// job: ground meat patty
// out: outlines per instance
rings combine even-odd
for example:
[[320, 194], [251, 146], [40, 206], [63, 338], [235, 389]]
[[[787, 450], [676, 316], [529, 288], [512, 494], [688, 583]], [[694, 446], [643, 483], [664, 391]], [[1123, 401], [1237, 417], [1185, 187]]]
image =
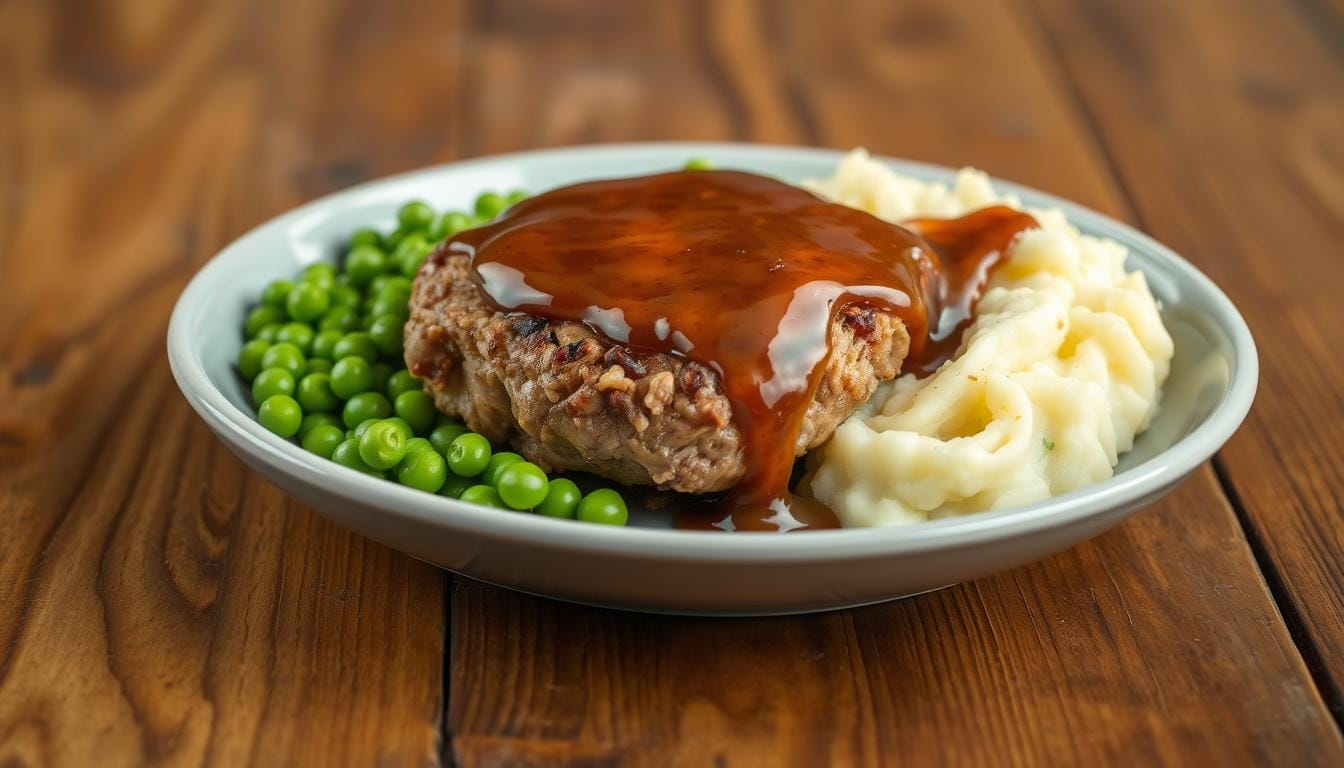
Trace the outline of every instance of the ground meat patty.
[[[415, 279], [410, 319], [405, 328], [405, 358], [410, 372], [424, 380], [440, 411], [463, 418], [469, 427], [496, 442], [509, 442], [522, 454], [548, 471], [583, 470], [628, 484], [647, 484], [690, 493], [718, 491], [734, 486], [744, 473], [743, 442], [716, 373], [696, 362], [668, 354], [639, 354], [601, 338], [583, 323], [550, 321], [527, 314], [498, 312], [488, 305], [469, 276], [467, 257], [440, 249], [433, 253]], [[808, 407], [796, 448], [799, 455], [825, 441], [844, 418], [869, 397], [879, 382], [895, 377], [908, 350], [909, 337], [902, 321], [885, 312], [852, 307], [832, 326], [830, 337], [832, 351], [816, 398]]]

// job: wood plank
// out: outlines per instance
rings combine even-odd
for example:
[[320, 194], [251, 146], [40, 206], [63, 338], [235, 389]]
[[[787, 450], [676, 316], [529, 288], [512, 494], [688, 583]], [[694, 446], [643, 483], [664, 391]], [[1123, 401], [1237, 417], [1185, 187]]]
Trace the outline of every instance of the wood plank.
[[[702, 32], [676, 4], [641, 4], [615, 0], [602, 0], [581, 4], [500, 2], [473, 2], [470, 16], [472, 48], [466, 62], [464, 113], [471, 117], [463, 127], [463, 151], [470, 155], [533, 147], [618, 140], [709, 139], [743, 135], [748, 117], [740, 108], [719, 109], [732, 87], [708, 57], [676, 58], [683, 51], [701, 51], [710, 44]], [[509, 38], [475, 33], [501, 25], [511, 30]], [[551, 71], [550, 63], [568, 62], [564, 71]]]
[[453, 592], [453, 682], [450, 697], [454, 754], [462, 765], [558, 764], [570, 760], [640, 764], [876, 764], [898, 758], [911, 764], [1182, 764], [1206, 758], [1210, 764], [1326, 764], [1340, 754], [1323, 709], [1259, 585], [1244, 583], [1251, 564], [1243, 543], [1217, 522], [1228, 515], [1206, 473], [1179, 488], [1171, 504], [1181, 515], [1159, 513], [1041, 564], [900, 603], [806, 617], [730, 621], [639, 616], [566, 605], [460, 581]]
[[[1112, 533], [1043, 563], [900, 603], [809, 617], [732, 621], [640, 616], [569, 606], [459, 580], [453, 589], [449, 723], [454, 757], [464, 765], [585, 763], [870, 764], [898, 758], [913, 764], [1132, 763], [1327, 763], [1341, 756], [1339, 736], [1261, 580], [1236, 519], [1210, 470], [1204, 468], [1167, 500]], [[477, 117], [464, 140], [473, 151], [502, 151], [524, 143], [559, 144], [586, 138], [594, 129], [548, 119], [561, 93], [574, 93], [596, 66], [623, 73], [623, 89], [595, 91], [590, 106], [602, 138], [654, 138], [677, 133], [650, 111], [716, 127], [721, 137], [815, 142], [982, 167], [1113, 212], [1121, 207], [1092, 135], [1026, 17], [1014, 5], [929, 2], [908, 3], [704, 4], [685, 14], [624, 3], [619, 23], [553, 24], [559, 3], [496, 3], [473, 17], [471, 36], [486, 54], [471, 70], [491, 74], [491, 91], [533, 93], [533, 112], [495, 111], [488, 96], [475, 93], [466, 107]], [[668, 89], [665, 67], [689, 81]]]
[[1125, 4], [1091, 8], [1053, 0], [1038, 0], [1039, 15], [1096, 124], [1141, 223], [1214, 277], [1244, 313], [1258, 342], [1262, 366], [1260, 388], [1248, 422], [1220, 455], [1220, 467], [1267, 562], [1311, 663], [1316, 666], [1337, 717], [1344, 718], [1344, 418], [1344, 362], [1337, 350], [1344, 326], [1339, 304], [1344, 288], [1344, 261], [1338, 257], [1344, 230], [1344, 42], [1338, 15], [1312, 4], [1202, 1], [1139, 7]]
[[[419, 25], [388, 30], [364, 4], [98, 4], [62, 5], [20, 0], [0, 5], [0, 69], [6, 106], [0, 121], [0, 418], [0, 506], [8, 523], [0, 547], [0, 764], [130, 765], [151, 762], [234, 764], [429, 763], [437, 761], [445, 631], [444, 580], [441, 572], [327, 523], [248, 472], [212, 437], [175, 391], [162, 350], [168, 312], [190, 273], [224, 242], [303, 199], [367, 176], [451, 156], [447, 96], [456, 92], [456, 48], [446, 57], [435, 24], [452, 20], [453, 7], [424, 2]], [[407, 68], [424, 73], [423, 99], [385, 97]]]

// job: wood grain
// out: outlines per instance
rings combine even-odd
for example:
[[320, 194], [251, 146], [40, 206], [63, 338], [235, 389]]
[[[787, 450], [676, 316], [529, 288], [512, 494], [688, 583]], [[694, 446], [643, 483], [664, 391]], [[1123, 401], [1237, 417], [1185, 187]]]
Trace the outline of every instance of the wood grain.
[[[249, 473], [215, 441], [175, 391], [162, 351], [168, 311], [190, 272], [228, 239], [305, 198], [364, 176], [437, 159], [452, 152], [435, 100], [394, 102], [352, 121], [404, 66], [430, 67], [445, 38], [427, 29], [369, 39], [363, 6], [172, 3], [60, 5], [23, 1], [0, 4], [0, 74], [5, 105], [0, 124], [0, 503], [7, 525], [0, 547], [0, 764], [56, 765], [374, 763], [422, 764], [436, 762], [445, 622], [443, 577], [438, 571], [328, 524]], [[350, 70], [381, 80], [339, 81]]]
[[1244, 582], [1251, 565], [1244, 543], [1218, 522], [1228, 516], [1206, 474], [1178, 489], [1171, 505], [1182, 514], [1149, 513], [1143, 521], [1035, 566], [896, 604], [804, 617], [731, 621], [639, 616], [565, 605], [470, 583], [455, 586], [451, 712], [454, 753], [462, 765], [560, 764], [575, 760], [607, 764], [873, 765], [888, 762], [967, 765], [1028, 764], [1328, 764], [1340, 755], [1332, 726], [1259, 584]]
[[[1341, 757], [1339, 735], [1275, 609], [1237, 522], [1211, 471], [1204, 469], [1153, 510], [1109, 535], [1036, 566], [900, 603], [814, 617], [729, 622], [636, 616], [568, 606], [461, 581], [453, 588], [449, 725], [454, 757], [464, 765], [561, 764], [875, 764], [897, 758], [915, 764], [1111, 763], [1326, 764]], [[546, 118], [558, 93], [572, 92], [597, 56], [629, 78], [618, 95], [630, 113], [695, 115], [706, 126], [726, 116], [727, 138], [817, 142], [945, 162], [974, 164], [1111, 211], [1124, 210], [1098, 144], [1033, 20], [1014, 4], [871, 3], [797, 4], [708, 3], [677, 21], [625, 5], [619, 34], [647, 45], [612, 50], [606, 25], [556, 26], [542, 39], [530, 32], [557, 5], [514, 2], [473, 15], [471, 38], [512, 67], [482, 67], [490, 92], [532, 89], [535, 113], [508, 116], [535, 129], [531, 143], [566, 143], [587, 137]], [[517, 137], [470, 93], [465, 144], [477, 152], [512, 149]], [[648, 60], [675, 67], [692, 83], [669, 95]], [[621, 138], [661, 137], [661, 122], [623, 121]]]
[[1191, 2], [1140, 8], [1124, 4], [1096, 8], [1039, 0], [1040, 16], [1102, 138], [1138, 219], [1145, 228], [1186, 255], [1220, 284], [1246, 316], [1260, 345], [1261, 385], [1247, 424], [1220, 455], [1220, 472], [1231, 489], [1312, 664], [1317, 667], [1336, 717], [1344, 717], [1344, 417], [1344, 358], [1337, 351], [1344, 328], [1339, 296], [1344, 285], [1344, 261], [1339, 258], [1344, 222], [1344, 45], [1337, 8], [1301, 14], [1290, 4]]

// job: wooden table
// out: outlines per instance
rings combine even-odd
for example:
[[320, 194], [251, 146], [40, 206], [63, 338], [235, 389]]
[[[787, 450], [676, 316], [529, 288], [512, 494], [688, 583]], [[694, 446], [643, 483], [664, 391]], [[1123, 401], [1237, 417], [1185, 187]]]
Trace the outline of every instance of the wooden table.
[[[0, 16], [0, 765], [240, 764], [878, 764], [1341, 764], [1344, 677], [1344, 6], [1337, 0], [866, 2], [501, 2], [67, 3], [3, 0]], [[1217, 458], [1144, 514], [1099, 539], [1032, 566], [899, 603], [806, 617], [733, 621], [650, 617], [574, 607], [461, 580], [334, 526], [243, 469], [186, 406], [169, 377], [163, 342], [169, 308], [190, 275], [225, 242], [295, 204], [370, 177], [489, 152], [596, 141], [671, 138], [744, 140], [848, 147], [947, 164], [971, 164], [1126, 218], [1185, 254], [1230, 293], [1255, 331], [1264, 363], [1258, 400], [1245, 426]]]

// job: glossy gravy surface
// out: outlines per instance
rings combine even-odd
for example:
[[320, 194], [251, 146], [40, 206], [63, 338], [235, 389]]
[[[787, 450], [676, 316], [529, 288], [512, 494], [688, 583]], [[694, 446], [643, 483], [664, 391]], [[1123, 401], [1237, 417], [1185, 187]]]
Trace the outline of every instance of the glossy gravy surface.
[[683, 355], [717, 371], [744, 443], [746, 474], [733, 491], [682, 522], [732, 529], [779, 530], [837, 525], [824, 505], [788, 492], [799, 430], [827, 360], [830, 326], [842, 309], [859, 304], [889, 311], [905, 322], [912, 344], [903, 370], [929, 373], [954, 351], [989, 272], [1017, 233], [1036, 224], [1028, 215], [998, 206], [952, 220], [920, 219], [900, 228], [857, 209], [826, 202], [806, 190], [753, 174], [729, 171], [691, 171], [583, 183], [554, 190], [516, 204], [492, 224], [457, 234], [447, 248], [472, 255], [473, 278], [489, 302], [502, 311], [520, 311], [556, 320], [582, 321], [613, 342], [641, 351]]

